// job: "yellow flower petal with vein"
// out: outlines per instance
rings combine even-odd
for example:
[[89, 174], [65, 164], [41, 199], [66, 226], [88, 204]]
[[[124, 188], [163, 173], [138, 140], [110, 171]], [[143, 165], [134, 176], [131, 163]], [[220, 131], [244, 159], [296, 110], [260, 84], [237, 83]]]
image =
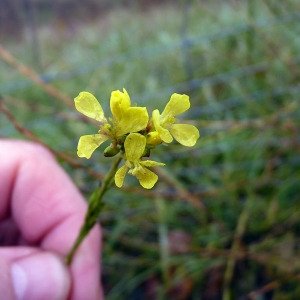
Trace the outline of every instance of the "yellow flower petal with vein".
[[187, 124], [173, 124], [170, 128], [170, 130], [174, 138], [181, 144], [189, 147], [194, 146], [196, 142], [199, 138], [200, 134], [198, 130], [195, 126]]
[[149, 170], [145, 168], [143, 168], [143, 172], [138, 172], [136, 175], [141, 185], [142, 186], [147, 189], [151, 189], [154, 186], [158, 179], [158, 177], [156, 174]]
[[90, 158], [95, 149], [99, 147], [102, 143], [106, 141], [109, 137], [99, 134], [95, 134], [91, 135], [85, 135], [80, 137], [78, 144], [78, 148], [77, 155], [80, 157], [84, 157], [88, 159]]
[[173, 140], [173, 139], [169, 131], [161, 126], [160, 123], [160, 115], [158, 110], [154, 110], [152, 114], [152, 119], [156, 130], [160, 136], [161, 140], [167, 143], [171, 143]]
[[149, 117], [148, 114], [147, 109], [144, 107], [131, 107], [126, 110], [123, 113], [122, 117], [117, 124], [116, 129], [116, 134], [117, 136], [121, 136], [127, 133], [132, 132], [137, 132], [144, 129], [147, 125]]
[[118, 90], [111, 93], [110, 104], [110, 108], [113, 115], [117, 120], [120, 120], [122, 118], [124, 111], [125, 111], [130, 107], [131, 103], [130, 98], [126, 90], [124, 88], [123, 91], [124, 93]]
[[125, 165], [123, 166], [116, 172], [115, 177], [115, 182], [116, 186], [120, 188], [121, 186], [122, 188], [124, 180], [127, 170], [127, 166]]
[[81, 92], [74, 100], [76, 109], [81, 113], [88, 117], [89, 117], [98, 121], [106, 123], [107, 122], [105, 117], [104, 116], [104, 112], [99, 102], [98, 101], [91, 93], [87, 92]]
[[174, 93], [171, 97], [164, 110], [162, 113], [162, 118], [164, 118], [168, 116], [168, 115], [175, 116], [184, 112], [190, 108], [190, 103], [189, 98], [187, 95], [183, 94], [184, 95]]
[[126, 159], [132, 162], [138, 162], [140, 159], [145, 149], [146, 143], [146, 139], [143, 135], [136, 133], [130, 133], [127, 137], [124, 143], [125, 152], [126, 156]]

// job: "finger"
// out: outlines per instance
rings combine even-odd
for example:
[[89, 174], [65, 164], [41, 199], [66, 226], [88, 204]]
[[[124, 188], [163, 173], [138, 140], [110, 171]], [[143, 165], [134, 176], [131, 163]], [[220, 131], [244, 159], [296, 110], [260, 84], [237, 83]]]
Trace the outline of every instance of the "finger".
[[15, 294], [13, 288], [10, 272], [10, 262], [6, 259], [3, 258], [1, 254], [1, 247], [0, 250], [0, 276], [1, 280], [0, 287], [0, 293], [2, 298], [4, 299], [11, 300], [15, 299]]
[[32, 300], [43, 299], [53, 299], [62, 300], [67, 299], [70, 288], [70, 275], [68, 270], [62, 259], [50, 252], [43, 252], [33, 248], [17, 247], [12, 247], [8, 248], [0, 248], [0, 275], [1, 279], [0, 290], [1, 299], [11, 300], [15, 299], [22, 300], [28, 299]]
[[[74, 241], [83, 222], [86, 209], [86, 204], [82, 197], [69, 178], [57, 164], [51, 154], [41, 146], [26, 142], [5, 140], [0, 142], [0, 178], [4, 178], [0, 186], [0, 195], [2, 195], [0, 211], [4, 217], [10, 211], [24, 238], [30, 244], [38, 244], [45, 249], [54, 251], [64, 256], [68, 253]], [[72, 299], [83, 299], [87, 295], [91, 295], [90, 299], [100, 299], [99, 292], [99, 274], [100, 232], [99, 228], [95, 227], [77, 251], [71, 266], [72, 278]]]

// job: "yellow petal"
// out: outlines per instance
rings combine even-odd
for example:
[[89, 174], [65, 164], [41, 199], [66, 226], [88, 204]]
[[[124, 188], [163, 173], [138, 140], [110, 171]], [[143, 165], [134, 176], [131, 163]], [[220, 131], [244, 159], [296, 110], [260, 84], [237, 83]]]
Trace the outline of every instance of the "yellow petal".
[[84, 157], [88, 159], [90, 158], [95, 149], [99, 147], [102, 143], [108, 139], [109, 139], [109, 137], [99, 134], [95, 134], [93, 135], [85, 135], [80, 137], [78, 144], [78, 148], [77, 155], [80, 157]]
[[116, 127], [116, 135], [119, 136], [132, 132], [137, 132], [146, 128], [149, 118], [147, 110], [145, 107], [131, 107], [129, 108], [123, 112], [122, 117], [119, 121]]
[[147, 189], [151, 189], [154, 186], [158, 179], [158, 177], [156, 174], [149, 170], [145, 168], [144, 167], [142, 172], [138, 172], [136, 175], [141, 185], [142, 186]]
[[124, 145], [126, 157], [126, 159], [132, 162], [138, 162], [143, 153], [145, 149], [146, 143], [146, 138], [142, 135], [138, 133], [130, 133], [126, 138]]
[[199, 131], [195, 126], [187, 124], [173, 124], [170, 128], [171, 133], [176, 140], [181, 144], [189, 147], [194, 146], [198, 139], [199, 139], [200, 135]]
[[154, 110], [152, 114], [152, 118], [155, 129], [158, 133], [162, 141], [166, 142], [167, 143], [171, 143], [173, 140], [172, 136], [168, 130], [164, 128], [160, 125], [160, 115], [158, 110]]
[[119, 169], [118, 170], [115, 175], [115, 183], [117, 187], [121, 188], [123, 185], [124, 179], [126, 175], [127, 170], [127, 166], [125, 165], [124, 165]]
[[127, 110], [130, 106], [131, 105], [130, 98], [126, 90], [124, 88], [123, 91], [124, 93], [118, 90], [111, 93], [110, 104], [110, 108], [113, 115], [117, 120], [120, 120], [125, 110]]
[[105, 117], [104, 116], [104, 112], [99, 102], [98, 101], [91, 93], [87, 92], [81, 92], [74, 100], [76, 109], [80, 112], [88, 117], [89, 117], [98, 121], [106, 123], [107, 122]]
[[178, 94], [174, 93], [171, 97], [164, 110], [162, 113], [162, 119], [163, 119], [168, 116], [175, 116], [184, 112], [190, 108], [190, 105], [189, 96], [188, 96], [184, 94]]
[[144, 161], [140, 161], [140, 164], [146, 167], [162, 166], [166, 166], [165, 165], [164, 163], [157, 162], [150, 160], [146, 160]]

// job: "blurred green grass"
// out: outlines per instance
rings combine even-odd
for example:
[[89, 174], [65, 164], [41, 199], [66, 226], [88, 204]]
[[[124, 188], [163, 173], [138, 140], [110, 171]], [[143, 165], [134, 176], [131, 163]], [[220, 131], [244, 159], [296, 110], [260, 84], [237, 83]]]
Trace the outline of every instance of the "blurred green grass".
[[[167, 163], [163, 170], [172, 182], [162, 179], [151, 194], [142, 191], [134, 179], [126, 181], [128, 189], [122, 190], [113, 189], [107, 196], [107, 206], [101, 217], [104, 234], [103, 265], [103, 281], [108, 299], [221, 299], [254, 299], [254, 291], [264, 299], [296, 299], [299, 294], [299, 230], [300, 226], [299, 117], [299, 26], [300, 6], [298, 1], [266, 1], [251, 0], [247, 1], [188, 1], [154, 7], [145, 11], [134, 8], [116, 8], [95, 22], [70, 28], [43, 26], [38, 30], [42, 73], [53, 77], [51, 83], [58, 89], [73, 98], [82, 90], [94, 92], [108, 114], [110, 91], [125, 87], [137, 105], [146, 105], [150, 111], [156, 108], [163, 109], [173, 91], [190, 95], [192, 110], [183, 117], [199, 127], [202, 136], [195, 147], [188, 149], [175, 144], [158, 148], [153, 154], [153, 159]], [[95, 132], [95, 128], [79, 119], [78, 114], [25, 79], [1, 60], [0, 89], [4, 103], [19, 122], [52, 148], [76, 158], [76, 147], [79, 136]], [[30, 41], [19, 42], [9, 41], [6, 46], [22, 63], [36, 68]], [[61, 162], [87, 197], [98, 183], [82, 170]], [[99, 172], [104, 173], [111, 161], [102, 157], [101, 151], [97, 151], [91, 160], [81, 162]], [[23, 138], [1, 114], [0, 125], [2, 137]], [[206, 210], [196, 209], [177, 192], [180, 186], [205, 204]]]

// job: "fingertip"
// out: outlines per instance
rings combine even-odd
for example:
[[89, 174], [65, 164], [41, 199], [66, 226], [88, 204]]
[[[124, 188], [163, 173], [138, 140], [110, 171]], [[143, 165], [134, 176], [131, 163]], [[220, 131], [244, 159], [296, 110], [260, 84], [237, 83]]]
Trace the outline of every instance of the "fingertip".
[[70, 289], [71, 282], [69, 273], [66, 267], [60, 258], [53, 254], [48, 252], [40, 253], [24, 257], [13, 262], [11, 266], [11, 273], [12, 283], [15, 294], [17, 300], [22, 300], [29, 299], [33, 300], [38, 299], [55, 299], [60, 300], [67, 299]]

